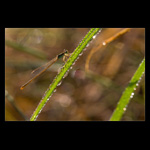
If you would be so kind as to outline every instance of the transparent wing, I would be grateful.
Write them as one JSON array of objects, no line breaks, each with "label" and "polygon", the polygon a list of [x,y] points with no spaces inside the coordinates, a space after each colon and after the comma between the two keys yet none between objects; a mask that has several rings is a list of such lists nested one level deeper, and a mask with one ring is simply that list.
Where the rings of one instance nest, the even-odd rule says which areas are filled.
[{"label": "transparent wing", "polygon": [[[47,69],[53,64],[52,62],[54,62],[54,60],[55,58],[46,63],[47,63],[37,68],[31,72],[31,77],[33,77],[40,73],[41,71],[43,71],[46,67]],[[48,66],[49,66],[49,67]],[[47,68],[48,67],[48,68]],[[45,71],[46,71],[46,70]]]},{"label": "transparent wing", "polygon": [[23,85],[22,85],[20,89],[23,90],[25,86],[26,86],[30,83],[36,78],[49,68],[49,67],[57,61],[58,57],[53,58],[52,60],[45,64],[40,67],[39,67],[31,72],[32,74],[32,78]]}]

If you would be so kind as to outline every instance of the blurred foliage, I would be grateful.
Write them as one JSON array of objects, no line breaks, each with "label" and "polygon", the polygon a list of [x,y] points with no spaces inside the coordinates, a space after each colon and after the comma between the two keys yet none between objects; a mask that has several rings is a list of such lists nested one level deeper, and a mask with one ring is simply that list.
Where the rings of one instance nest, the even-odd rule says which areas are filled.
[{"label": "blurred foliage", "polygon": [[[91,57],[89,65],[90,74],[85,73],[85,63],[90,51],[95,48],[101,43],[110,37],[122,30],[122,28],[104,28],[90,44],[86,50],[63,81],[46,105],[37,119],[37,120],[63,121],[61,120],[70,121],[79,120],[88,121],[86,120],[93,121],[95,120],[100,121],[105,121],[109,119],[113,112],[122,93],[132,77],[145,55],[145,28],[131,28],[131,30],[108,44],[102,47],[95,53]],[[31,71],[54,57],[65,49],[69,50],[70,53],[76,48],[85,35],[89,30],[89,28],[13,28],[5,28],[5,39],[29,48],[30,49],[36,49],[46,55],[47,59],[43,60],[33,55],[19,51],[12,47],[7,45],[5,47],[5,88],[13,98],[16,105],[15,107],[5,97],[5,120],[11,120],[16,121],[24,119],[15,108],[16,107],[29,119],[42,97],[63,63],[61,60],[55,64],[46,72],[35,80],[22,91],[20,90],[20,86],[26,82],[30,77]],[[132,121],[145,120],[145,78],[144,76],[135,92],[135,94],[128,106],[127,110],[123,116],[122,120]]]}]

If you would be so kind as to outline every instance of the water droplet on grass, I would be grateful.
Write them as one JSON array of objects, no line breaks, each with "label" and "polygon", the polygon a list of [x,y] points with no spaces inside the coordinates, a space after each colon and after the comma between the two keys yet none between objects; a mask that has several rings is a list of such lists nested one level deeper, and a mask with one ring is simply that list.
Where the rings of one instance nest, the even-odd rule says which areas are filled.
[{"label": "water droplet on grass", "polygon": [[102,28],[101,28],[98,33],[100,33],[102,30]]},{"label": "water droplet on grass", "polygon": [[102,30],[103,29],[100,29],[97,34],[93,36],[93,38],[94,40],[97,36]]},{"label": "water droplet on grass", "polygon": [[[78,55],[80,56],[84,53],[83,52]],[[78,56],[78,58],[79,58],[79,57]]]},{"label": "water droplet on grass", "polygon": [[67,77],[67,76],[69,73],[69,71],[67,71],[63,77],[63,78]]},{"label": "water droplet on grass", "polygon": [[105,46],[107,44],[104,42],[101,44]]},{"label": "water droplet on grass", "polygon": [[62,81],[61,81],[56,85],[59,86],[62,84]]},{"label": "water droplet on grass", "polygon": [[123,110],[126,111],[126,107],[124,107]]},{"label": "water droplet on grass", "polygon": [[133,98],[134,94],[135,93],[131,93],[130,99],[131,98]]},{"label": "water droplet on grass", "polygon": [[50,97],[46,99],[48,100],[47,101],[51,98]]},{"label": "water droplet on grass", "polygon": [[75,65],[75,61],[74,63],[71,65]]},{"label": "water droplet on grass", "polygon": [[88,49],[86,48],[85,47],[83,51],[86,51]]},{"label": "water droplet on grass", "polygon": [[90,45],[88,44],[85,46],[88,47]]},{"label": "water droplet on grass", "polygon": [[96,35],[94,35],[93,38],[94,40],[96,37]]}]

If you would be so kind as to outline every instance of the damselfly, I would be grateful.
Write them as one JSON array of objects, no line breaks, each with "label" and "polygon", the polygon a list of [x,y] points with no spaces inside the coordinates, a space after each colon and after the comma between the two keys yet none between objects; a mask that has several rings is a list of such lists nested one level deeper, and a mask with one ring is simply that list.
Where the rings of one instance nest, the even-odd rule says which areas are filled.
[{"label": "damselfly", "polygon": [[58,59],[63,57],[63,61],[65,62],[67,58],[68,57],[69,57],[71,53],[68,53],[68,50],[63,50],[65,51],[61,53],[47,63],[43,65],[40,67],[39,67],[31,72],[32,75],[33,73],[33,77],[23,85],[19,88],[22,90],[35,79],[44,72],[53,64],[58,60]]}]

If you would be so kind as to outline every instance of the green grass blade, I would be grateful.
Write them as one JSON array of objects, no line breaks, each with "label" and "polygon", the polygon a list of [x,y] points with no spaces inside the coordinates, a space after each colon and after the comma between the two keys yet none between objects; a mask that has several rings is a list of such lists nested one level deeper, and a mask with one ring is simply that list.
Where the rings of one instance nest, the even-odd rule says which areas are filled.
[{"label": "green grass blade", "polygon": [[134,75],[128,85],[121,97],[117,106],[110,119],[110,121],[120,121],[122,116],[123,116],[123,115],[130,100],[133,96],[134,94],[134,90],[140,81],[145,71],[145,59],[144,57],[143,61],[142,61]]},{"label": "green grass blade", "polygon": [[30,121],[35,121],[37,117],[46,103],[50,98],[52,94],[56,88],[57,86],[62,80],[65,75],[69,70],[70,68],[77,59],[89,42],[94,38],[95,38],[95,35],[99,32],[100,28],[92,28],[86,35],[79,45],[74,51],[63,67],[60,72],[53,81],[51,85],[50,85],[48,89],[45,93],[43,97],[33,114],[30,119]]},{"label": "green grass blade", "polygon": [[41,59],[46,59],[47,57],[45,53],[36,49],[30,48],[21,44],[19,44],[19,43],[7,40],[5,40],[5,44],[10,47],[14,48],[16,50],[24,52],[34,56]]}]

